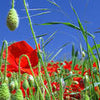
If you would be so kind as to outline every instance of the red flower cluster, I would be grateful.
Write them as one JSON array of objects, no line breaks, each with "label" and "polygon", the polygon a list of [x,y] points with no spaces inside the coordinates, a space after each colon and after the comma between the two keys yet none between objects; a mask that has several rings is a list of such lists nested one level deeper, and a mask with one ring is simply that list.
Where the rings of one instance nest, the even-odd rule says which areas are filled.
[{"label": "red flower cluster", "polygon": [[[70,86],[66,86],[64,93],[64,99],[67,100],[65,99],[71,100],[73,100],[73,98],[80,99],[81,99],[81,95],[82,94],[78,93],[75,92],[80,92],[85,88],[84,85],[84,80],[80,77],[75,77],[73,78],[73,82]],[[72,93],[76,93],[77,94],[70,94]],[[68,98],[69,98],[70,99],[68,99]]]}]

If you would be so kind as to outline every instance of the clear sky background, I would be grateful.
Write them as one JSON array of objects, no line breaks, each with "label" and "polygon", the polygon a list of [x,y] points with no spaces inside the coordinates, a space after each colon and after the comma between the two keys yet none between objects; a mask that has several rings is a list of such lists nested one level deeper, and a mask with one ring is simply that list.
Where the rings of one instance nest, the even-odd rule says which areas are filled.
[{"label": "clear sky background", "polygon": [[[0,47],[2,46],[3,40],[7,40],[9,42],[26,40],[34,49],[35,47],[34,40],[32,39],[32,35],[28,19],[26,18],[27,16],[25,11],[24,8],[23,0],[15,0],[15,8],[17,11],[20,19],[19,26],[15,31],[10,31],[6,25],[6,21],[7,15],[11,7],[11,4],[12,0],[0,0]],[[32,23],[36,23],[41,24],[39,23],[54,22],[68,22],[73,23],[76,25],[78,25],[76,18],[70,6],[69,0],[55,0],[55,1],[61,8],[62,9],[60,9],[55,6],[51,4],[46,0],[26,0],[27,4],[28,4],[28,8],[32,9],[43,8],[47,8],[50,10],[44,11],[40,11],[30,10],[29,12],[32,17],[31,16]],[[60,47],[65,43],[69,42],[73,42],[75,44],[75,48],[76,50],[80,48],[79,47],[80,41],[85,49],[86,45],[83,38],[81,33],[80,32],[68,27],[63,25],[41,26],[33,25],[34,30],[36,35],[39,35],[47,33],[49,34],[43,38],[46,40],[53,32],[57,31],[55,35],[54,34],[54,39],[45,47],[46,51],[50,53],[50,52],[54,51],[54,55],[57,51],[56,49]],[[78,14],[81,21],[84,26],[87,30],[88,31],[94,35],[95,35],[96,39],[95,39],[97,43],[100,43],[100,33],[94,33],[95,31],[99,31],[100,29],[98,29],[100,26],[100,0],[71,0],[72,2],[72,4]],[[70,44],[71,45],[66,46],[60,54],[59,54],[57,59],[62,58],[66,56],[68,59],[71,54],[71,49],[72,45]],[[37,16],[33,16],[35,15],[43,12],[49,12],[49,13]],[[89,42],[91,46],[93,46],[93,42],[92,42],[91,38],[89,38]],[[53,1],[54,1],[54,0],[50,0]]]}]

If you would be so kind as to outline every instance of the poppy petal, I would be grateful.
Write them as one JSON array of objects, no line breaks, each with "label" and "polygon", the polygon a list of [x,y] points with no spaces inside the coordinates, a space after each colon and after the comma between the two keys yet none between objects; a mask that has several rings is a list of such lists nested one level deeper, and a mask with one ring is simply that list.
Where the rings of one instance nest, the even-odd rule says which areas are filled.
[{"label": "poppy petal", "polygon": [[[15,62],[17,58],[19,58],[22,54],[26,54],[32,52],[33,50],[33,48],[28,44],[24,41],[21,41],[14,43],[9,46],[8,49],[8,55],[7,60],[10,64],[14,65],[17,63]],[[5,58],[6,54],[6,50],[4,50],[3,54],[3,58]]]}]

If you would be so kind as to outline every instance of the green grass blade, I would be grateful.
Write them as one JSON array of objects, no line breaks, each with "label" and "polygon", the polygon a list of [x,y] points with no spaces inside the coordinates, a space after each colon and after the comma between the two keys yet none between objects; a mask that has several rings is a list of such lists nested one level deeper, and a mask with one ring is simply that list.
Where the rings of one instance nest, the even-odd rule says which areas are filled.
[{"label": "green grass blade", "polygon": [[75,55],[74,44],[72,46],[72,57],[76,56]]},{"label": "green grass blade", "polygon": [[[45,34],[37,35],[36,38],[44,37],[45,36],[49,34],[47,33]],[[33,38],[33,37],[31,37],[26,40],[34,39]]]},{"label": "green grass blade", "polygon": [[68,42],[64,44],[58,49],[63,48],[69,44],[73,43],[72,42]]},{"label": "green grass blade", "polygon": [[96,31],[93,33],[100,33],[100,31]]},{"label": "green grass blade", "polygon": [[42,34],[35,37],[38,38],[48,35],[48,33],[44,34]]},{"label": "green grass blade", "polygon": [[96,47],[97,46],[97,48],[100,48],[100,44],[96,44],[96,45],[95,47],[95,45],[92,46],[92,50],[96,49]]},{"label": "green grass blade", "polygon": [[43,12],[32,15],[29,17],[37,16],[50,13],[50,11],[45,11],[47,12]]},{"label": "green grass blade", "polygon": [[44,44],[48,41],[54,36],[57,31],[56,31],[50,35],[48,39],[44,42]]},{"label": "green grass blade", "polygon": [[47,60],[48,62],[50,58],[54,53],[54,51],[52,52],[49,54],[48,54],[46,58],[47,58]]},{"label": "green grass blade", "polygon": [[[52,13],[49,11],[45,11],[47,12],[43,12],[32,15],[30,15],[30,17],[39,16],[45,14]],[[25,17],[21,17],[21,19],[29,18],[27,16]]]},{"label": "green grass blade", "polygon": [[55,38],[53,37],[47,41],[43,46],[43,49],[46,45],[47,47],[47,43],[48,44]]},{"label": "green grass blade", "polygon": [[[65,25],[74,29],[76,29],[80,31],[81,31],[80,27],[77,26],[71,23],[67,22],[47,22],[49,23],[36,24],[36,23],[33,25],[54,25],[61,24]],[[95,36],[88,32],[87,31],[87,35],[88,35],[94,38]]]},{"label": "green grass blade", "polygon": [[57,53],[52,57],[50,61],[51,61],[62,51],[64,47],[71,43],[72,42],[67,42],[69,43],[66,43],[60,47]]},{"label": "green grass blade", "polygon": [[80,28],[76,26],[75,25],[68,22],[47,22],[49,23],[37,24],[34,25],[52,25],[61,24],[66,25],[70,27],[75,29],[80,30]]},{"label": "green grass blade", "polygon": [[[75,10],[71,4],[71,7],[75,14],[77,18],[78,23],[81,31],[85,40],[86,41],[87,41],[86,38],[85,34],[86,36],[86,33],[83,27],[77,14]],[[87,43],[88,48],[90,52],[92,55],[92,56],[96,62],[96,58],[94,54],[93,53],[91,46],[90,47],[89,43]]]},{"label": "green grass blade", "polygon": [[[38,8],[34,9],[27,9],[30,11],[45,11],[50,9],[47,8]],[[25,10],[25,9],[24,8],[24,10]]]},{"label": "green grass blade", "polygon": [[62,49],[58,50],[58,52],[52,57],[50,61],[51,61],[64,49],[60,48]]},{"label": "green grass blade", "polygon": [[50,1],[52,0],[46,0],[49,2],[54,5],[58,7],[60,7],[54,0]]},{"label": "green grass blade", "polygon": [[93,37],[93,42],[94,42],[97,53],[98,59],[100,60],[99,50],[98,49],[95,39]]},{"label": "green grass blade", "polygon": [[59,100],[64,100],[63,95],[64,91],[63,86],[62,82],[63,84],[63,78],[61,78],[60,81],[60,85],[59,96]]}]

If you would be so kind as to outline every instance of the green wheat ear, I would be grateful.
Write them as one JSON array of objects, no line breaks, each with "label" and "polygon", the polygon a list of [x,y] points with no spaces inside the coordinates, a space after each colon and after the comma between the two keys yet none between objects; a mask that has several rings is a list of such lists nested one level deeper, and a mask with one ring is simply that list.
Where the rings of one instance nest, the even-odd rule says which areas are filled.
[{"label": "green wheat ear", "polygon": [[18,89],[13,97],[13,100],[23,100],[23,95],[21,90],[19,89]]},{"label": "green wheat ear", "polygon": [[18,27],[19,23],[19,18],[16,10],[14,9],[16,8],[11,8],[8,14],[7,19],[7,25],[10,30],[13,31]]},{"label": "green wheat ear", "polygon": [[4,83],[0,85],[0,100],[9,100],[10,99],[10,95],[8,87],[6,83]]}]

